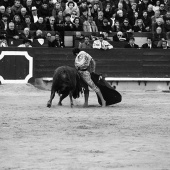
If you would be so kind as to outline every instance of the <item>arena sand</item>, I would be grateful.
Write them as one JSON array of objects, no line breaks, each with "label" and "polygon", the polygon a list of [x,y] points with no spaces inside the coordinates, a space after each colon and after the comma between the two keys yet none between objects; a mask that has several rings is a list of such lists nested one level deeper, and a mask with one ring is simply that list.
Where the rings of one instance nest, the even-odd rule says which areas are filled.
[{"label": "arena sand", "polygon": [[121,92],[123,99],[121,103],[116,105],[104,108],[99,107],[96,96],[94,92],[90,92],[89,108],[82,108],[83,100],[83,96],[74,101],[74,108],[70,108],[69,98],[65,99],[62,106],[57,106],[58,96],[54,99],[52,108],[47,108],[46,104],[49,99],[50,91],[45,91],[37,89],[29,84],[26,85],[0,85],[0,170],[114,170],[170,170],[170,93],[156,92]]}]

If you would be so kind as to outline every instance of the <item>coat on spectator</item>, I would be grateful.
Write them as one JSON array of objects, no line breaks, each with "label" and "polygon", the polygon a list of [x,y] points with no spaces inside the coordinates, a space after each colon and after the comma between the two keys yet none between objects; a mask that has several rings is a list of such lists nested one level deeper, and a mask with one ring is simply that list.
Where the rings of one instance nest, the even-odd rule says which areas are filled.
[{"label": "coat on spectator", "polygon": [[153,42],[150,46],[148,43],[144,43],[142,46],[142,48],[149,48],[149,49],[153,48],[157,48],[157,47]]},{"label": "coat on spectator", "polygon": [[83,28],[84,32],[98,32],[98,27],[97,27],[95,22],[93,20],[90,24],[89,21],[85,21],[83,24]]},{"label": "coat on spectator", "polygon": [[58,47],[63,48],[64,46],[64,45],[63,41],[60,40],[56,40],[55,38],[55,40],[51,42],[52,41],[48,41],[48,47]]},{"label": "coat on spectator", "polygon": [[108,41],[104,40],[102,42],[99,40],[95,40],[93,43],[93,48],[98,49],[102,49],[102,47],[106,47],[106,45],[108,49],[112,49],[113,47]]},{"label": "coat on spectator", "polygon": [[45,22],[41,23],[40,23],[37,21],[34,25],[35,30],[46,30],[46,26]]},{"label": "coat on spectator", "polygon": [[6,31],[7,35],[7,38],[13,38],[15,36],[19,36],[18,30],[14,29],[15,30],[10,30],[9,27]]},{"label": "coat on spectator", "polygon": [[20,7],[16,7],[14,4],[11,8],[13,16],[14,15],[19,15],[21,11],[21,8],[24,6],[22,5],[18,6]]}]

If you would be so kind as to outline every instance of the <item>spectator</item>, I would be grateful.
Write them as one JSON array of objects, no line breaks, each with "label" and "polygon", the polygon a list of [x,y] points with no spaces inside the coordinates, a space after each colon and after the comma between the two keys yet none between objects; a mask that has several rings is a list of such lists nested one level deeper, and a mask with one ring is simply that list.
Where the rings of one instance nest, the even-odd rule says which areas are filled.
[{"label": "spectator", "polygon": [[8,16],[9,15],[5,14],[1,16],[3,17],[2,18],[0,22],[0,30],[7,30],[8,24]]},{"label": "spectator", "polygon": [[91,15],[87,14],[90,16],[92,16],[95,20],[98,16],[98,12],[100,11],[99,5],[95,4],[92,6],[92,4],[89,4],[88,8],[89,6],[88,10],[90,14]]},{"label": "spectator", "polygon": [[90,40],[94,41],[97,40],[98,40],[97,34],[98,33],[94,32],[90,35]]},{"label": "spectator", "polygon": [[57,34],[56,33],[55,38],[52,42],[50,41],[48,41],[48,47],[58,47],[63,48],[64,47],[64,43],[63,42],[60,38],[59,34]]},{"label": "spectator", "polygon": [[129,39],[129,43],[127,44],[126,44],[124,48],[138,48],[140,47],[136,44],[135,43],[135,38],[134,37],[130,37]]},{"label": "spectator", "polygon": [[30,29],[26,27],[26,29],[25,27],[23,31],[20,35],[20,38],[23,39],[32,39],[33,38],[30,32]]},{"label": "spectator", "polygon": [[6,14],[5,13],[5,6],[0,6],[0,19],[2,19],[2,15]]},{"label": "spectator", "polygon": [[148,15],[147,11],[143,11],[143,16],[141,18],[143,21],[143,23],[145,27],[146,32],[150,32],[151,30],[151,24],[152,24],[150,16],[149,18]]},{"label": "spectator", "polygon": [[31,16],[31,22],[36,23],[38,20],[39,16],[37,12],[37,9],[34,5],[31,10],[32,12],[30,16]]},{"label": "spectator", "polygon": [[47,31],[56,31],[56,27],[55,20],[54,16],[51,16],[47,22],[46,25]]},{"label": "spectator", "polygon": [[166,33],[170,32],[170,18],[168,18],[165,20],[164,29],[165,33]]},{"label": "spectator", "polygon": [[56,23],[56,29],[60,34],[60,36],[64,36],[64,21],[63,14],[62,10],[60,10],[57,15],[55,25]]},{"label": "spectator", "polygon": [[25,22],[22,23],[22,27],[23,29],[27,27],[31,30],[35,30],[35,27],[33,23],[31,23],[31,17],[27,15],[25,17]]},{"label": "spectator", "polygon": [[21,12],[21,8],[23,7],[20,2],[20,0],[15,0],[14,4],[11,9],[12,10],[12,14],[15,15],[19,15]]},{"label": "spectator", "polygon": [[89,12],[85,9],[82,10],[82,15],[80,17],[81,24],[83,25],[84,21],[87,21],[88,13]]},{"label": "spectator", "polygon": [[42,5],[42,4],[41,0],[34,0],[33,2],[33,6],[35,6],[38,10]]},{"label": "spectator", "polygon": [[24,39],[23,42],[23,44],[21,44],[17,47],[27,47],[25,48],[29,47],[33,47],[31,45],[31,41],[28,39]]},{"label": "spectator", "polygon": [[106,6],[103,11],[104,15],[104,18],[107,18],[109,21],[110,19],[113,15],[114,12],[112,7],[110,3],[108,2],[106,5]]},{"label": "spectator", "polygon": [[161,27],[157,27],[156,30],[156,31],[157,32],[153,33],[153,41],[155,45],[156,43],[157,47],[158,47],[162,46],[161,45],[162,40],[166,40],[166,34],[162,32],[162,28]]},{"label": "spectator", "polygon": [[15,28],[18,30],[22,30],[23,29],[22,26],[21,20],[19,15],[15,15],[13,19],[14,25],[15,23]]},{"label": "spectator", "polygon": [[133,27],[134,32],[141,32],[139,33],[144,32],[146,32],[144,24],[142,19],[138,19],[137,22],[137,23],[134,27],[134,29]]},{"label": "spectator", "polygon": [[153,10],[153,5],[151,4],[149,4],[147,9],[148,17],[151,18],[155,15],[155,12]]},{"label": "spectator", "polygon": [[7,8],[8,7],[14,5],[12,4],[12,0],[1,0],[0,2],[0,6],[4,6],[5,8],[6,10]]},{"label": "spectator", "polygon": [[160,15],[160,11],[158,10],[156,10],[154,16],[151,17],[152,23],[152,25],[156,23],[156,19],[162,17]]},{"label": "spectator", "polygon": [[71,20],[72,23],[77,16],[78,18],[77,13],[76,11],[72,11],[70,20]]},{"label": "spectator", "polygon": [[72,14],[73,11],[76,11],[78,17],[80,15],[79,10],[79,9],[77,6],[75,9],[75,3],[73,1],[69,1],[67,4],[68,6],[64,11],[64,15],[67,14]]},{"label": "spectator", "polygon": [[164,3],[161,3],[160,6],[159,11],[160,9],[160,14],[161,16],[165,16],[166,12],[167,14],[167,9],[166,11]]},{"label": "spectator", "polygon": [[127,36],[124,35],[123,32],[120,31],[118,32],[113,36],[113,40],[116,41],[127,41]]},{"label": "spectator", "polygon": [[[84,10],[88,11],[88,9],[87,0],[82,0],[80,6],[79,7],[80,17],[82,14],[83,9]],[[91,7],[92,7],[92,6],[91,5]]]},{"label": "spectator", "polygon": [[69,3],[72,2],[73,2],[74,6],[73,4],[73,10],[78,11],[76,10],[80,10],[79,9],[77,5],[77,3],[72,0],[67,0],[67,2],[65,4],[65,9],[68,9],[69,7]]},{"label": "spectator", "polygon": [[49,16],[52,16],[52,12],[54,8],[55,5],[53,4],[53,0],[49,0],[48,4],[49,12]]},{"label": "spectator", "polygon": [[114,13],[118,13],[116,12],[121,11],[123,12],[123,16],[127,17],[127,12],[123,7],[123,3],[119,2],[118,4],[118,8],[116,9],[115,9]]},{"label": "spectator", "polygon": [[115,20],[119,21],[119,22],[121,25],[126,17],[123,13],[123,12],[124,11],[121,10],[117,11],[115,18]]},{"label": "spectator", "polygon": [[132,27],[129,23],[129,20],[126,18],[125,17],[123,24],[121,25],[121,29],[119,29],[123,32],[132,32]]},{"label": "spectator", "polygon": [[25,16],[27,15],[27,11],[25,7],[23,7],[22,9],[21,7],[20,19],[22,23],[25,21]]},{"label": "spectator", "polygon": [[108,34],[112,33],[112,29],[110,23],[107,19],[104,19],[103,22],[103,26],[101,28],[101,32],[107,32]]},{"label": "spectator", "polygon": [[159,10],[160,8],[160,0],[156,0],[155,6],[154,4],[153,7],[153,11]]},{"label": "spectator", "polygon": [[6,39],[6,31],[0,30],[0,40],[2,40]]},{"label": "spectator", "polygon": [[0,47],[8,47],[8,43],[7,43],[6,39],[0,39]]},{"label": "spectator", "polygon": [[78,48],[81,48],[79,49],[84,48],[92,48],[92,43],[91,45],[89,36],[85,35],[87,36],[84,36],[84,42],[81,43],[80,41]]},{"label": "spectator", "polygon": [[108,41],[104,40],[104,36],[105,35],[101,34],[99,35],[99,39],[94,41],[93,44],[93,48],[98,49],[107,50],[108,49],[112,49],[113,47]]},{"label": "spectator", "polygon": [[161,47],[159,48],[166,49],[170,49],[170,47],[168,45],[167,41],[165,40],[164,39],[161,43]]},{"label": "spectator", "polygon": [[93,21],[93,17],[92,16],[88,16],[88,20],[83,23],[83,28],[84,32],[98,32],[98,29],[96,25],[95,21]]},{"label": "spectator", "polygon": [[7,32],[6,30],[7,34],[7,38],[9,39],[12,38],[13,39],[17,39],[15,40],[19,39],[19,35],[18,30],[15,29],[15,26],[13,22],[10,22],[8,25]]},{"label": "spectator", "polygon": [[35,24],[34,27],[35,25],[35,30],[46,30],[46,25],[44,21],[44,18],[41,16],[39,16],[38,20]]},{"label": "spectator", "polygon": [[149,4],[149,0],[143,0],[139,5],[139,16],[142,16],[143,11],[146,10],[147,10]]},{"label": "spectator", "polygon": [[95,4],[96,5],[99,11],[103,11],[103,6],[101,1],[99,0],[93,0],[92,2],[91,0],[92,8]]},{"label": "spectator", "polygon": [[98,17],[94,19],[95,22],[97,26],[99,32],[102,31],[103,23],[104,18],[103,13],[104,12],[100,11],[98,13]]},{"label": "spectator", "polygon": [[147,42],[142,45],[142,48],[147,48],[152,49],[153,48],[157,48],[157,46],[153,43],[151,38],[149,37],[147,37]]},{"label": "spectator", "polygon": [[12,13],[11,7],[7,7],[6,9],[6,13],[8,16],[8,20],[9,22],[13,20],[13,16],[14,16]]},{"label": "spectator", "polygon": [[33,7],[32,0],[26,0],[26,2],[24,6],[26,9],[28,15],[31,15],[32,5]]},{"label": "spectator", "polygon": [[58,2],[57,1],[52,11],[52,16],[54,16],[56,18],[58,14],[59,11],[63,11],[63,8],[62,8],[60,3]]},{"label": "spectator", "polygon": [[155,32],[157,27],[161,27],[162,28],[162,32],[164,32],[164,22],[163,18],[159,17],[161,18],[156,18],[156,22],[152,24],[152,32]]},{"label": "spectator", "polygon": [[116,20],[113,27],[112,26],[112,31],[115,32],[119,32],[121,29],[120,24],[118,20]]},{"label": "spectator", "polygon": [[50,13],[48,5],[48,2],[46,1],[44,1],[41,6],[38,10],[38,15],[44,18],[45,20],[49,18],[50,17]]},{"label": "spectator", "polygon": [[34,32],[34,36],[35,34],[34,39],[45,39],[46,38],[43,33],[42,30],[36,30],[36,32]]},{"label": "spectator", "polygon": [[79,17],[76,17],[73,22],[73,30],[76,31],[83,31],[83,28],[80,21]]},{"label": "spectator", "polygon": [[67,31],[73,31],[73,23],[71,21],[71,16],[68,12],[65,16],[64,25],[64,30]]}]

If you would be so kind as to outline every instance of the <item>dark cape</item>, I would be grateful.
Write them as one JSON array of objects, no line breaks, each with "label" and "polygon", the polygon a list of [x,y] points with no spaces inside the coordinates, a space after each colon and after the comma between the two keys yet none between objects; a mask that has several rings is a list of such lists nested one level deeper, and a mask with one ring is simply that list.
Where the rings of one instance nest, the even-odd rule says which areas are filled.
[{"label": "dark cape", "polygon": [[[118,92],[112,87],[110,85],[103,77],[100,79],[98,78],[101,76],[95,73],[91,73],[91,78],[96,85],[100,90],[102,94],[104,99],[105,99],[106,103],[106,105],[110,105],[115,104],[121,102],[122,98],[121,94]],[[98,102],[101,106],[102,105],[101,101],[98,95],[97,94]]]}]

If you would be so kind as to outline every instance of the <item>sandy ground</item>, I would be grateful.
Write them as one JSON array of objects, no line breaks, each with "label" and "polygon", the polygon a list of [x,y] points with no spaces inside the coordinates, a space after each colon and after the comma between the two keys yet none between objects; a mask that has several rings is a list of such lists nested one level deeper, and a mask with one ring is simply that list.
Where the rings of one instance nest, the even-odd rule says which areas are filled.
[{"label": "sandy ground", "polygon": [[170,170],[170,93],[156,92],[121,92],[124,100],[119,104],[104,108],[99,107],[95,93],[90,92],[89,108],[82,108],[83,100],[83,96],[77,100],[74,100],[75,107],[70,109],[69,98],[65,99],[62,106],[57,106],[58,96],[54,99],[52,108],[47,108],[46,104],[49,99],[50,92],[37,89],[28,84],[26,85],[0,85],[0,170],[114,170]]}]

